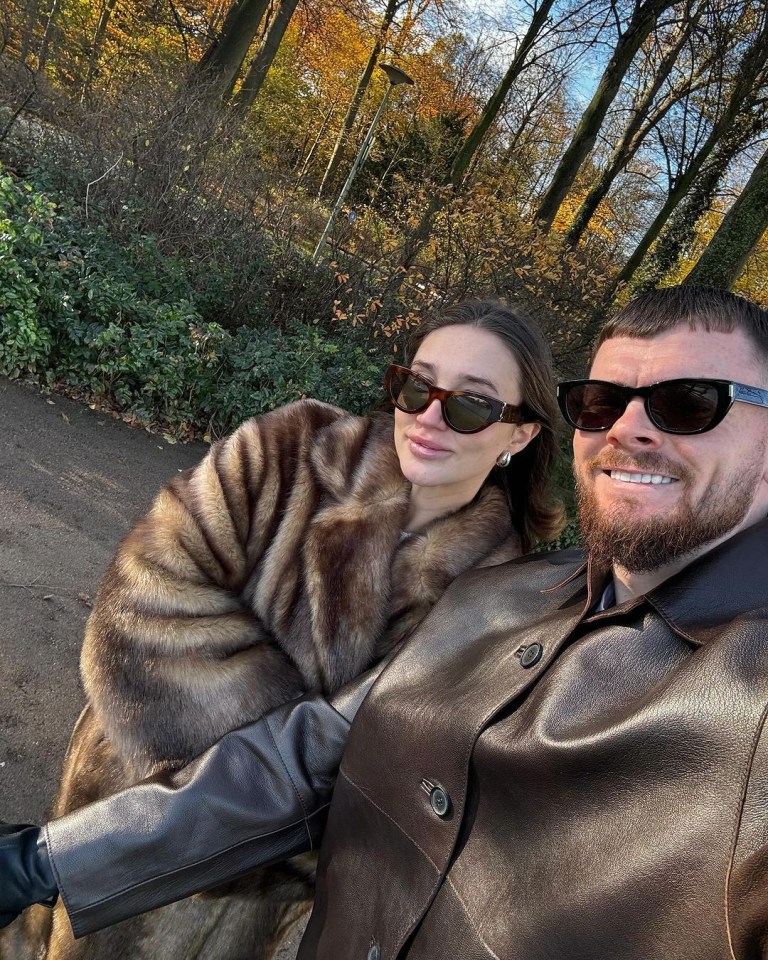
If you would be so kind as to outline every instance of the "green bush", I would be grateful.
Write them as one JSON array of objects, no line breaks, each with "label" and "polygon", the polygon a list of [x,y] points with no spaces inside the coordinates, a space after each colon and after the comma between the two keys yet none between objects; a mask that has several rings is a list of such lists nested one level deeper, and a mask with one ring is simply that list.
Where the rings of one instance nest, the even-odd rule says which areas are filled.
[{"label": "green bush", "polygon": [[[255,309],[252,322],[228,329],[209,317],[222,285],[229,295],[233,278],[212,271],[208,296],[200,297],[189,280],[189,267],[182,258],[164,255],[153,237],[133,236],[124,244],[115,243],[102,226],[81,223],[75,206],[38,191],[0,171],[0,373],[12,377],[29,375],[49,384],[58,384],[108,403],[147,422],[188,434],[199,432],[225,433],[246,417],[308,395],[360,412],[371,407],[379,396],[386,341],[373,338],[370,326],[336,322],[335,328],[310,317],[299,300],[296,317],[278,325]],[[272,296],[282,296],[278,282]]]}]

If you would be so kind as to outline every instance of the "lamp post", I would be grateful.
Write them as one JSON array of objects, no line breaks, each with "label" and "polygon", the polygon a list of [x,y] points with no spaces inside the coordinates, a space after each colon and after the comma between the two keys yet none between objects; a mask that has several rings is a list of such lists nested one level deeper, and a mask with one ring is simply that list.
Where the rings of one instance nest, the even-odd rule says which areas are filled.
[{"label": "lamp post", "polygon": [[382,114],[392,90],[396,86],[402,84],[414,85],[414,81],[401,69],[390,64],[382,63],[377,65],[386,73],[389,84],[350,169],[349,173],[336,201],[312,257],[314,262],[318,261],[338,215],[359,169],[366,159],[372,143],[375,129]]}]

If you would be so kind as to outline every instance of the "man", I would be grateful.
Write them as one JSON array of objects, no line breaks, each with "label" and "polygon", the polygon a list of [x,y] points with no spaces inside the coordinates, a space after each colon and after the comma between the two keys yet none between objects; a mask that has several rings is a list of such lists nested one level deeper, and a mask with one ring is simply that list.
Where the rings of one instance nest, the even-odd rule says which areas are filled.
[{"label": "man", "polygon": [[344,752],[324,833],[315,905],[299,958],[509,958],[531,960],[727,960],[768,957],[768,634],[768,580],[764,573],[768,496],[768,313],[724,292],[687,287],[651,292],[626,308],[601,334],[589,380],[559,385],[560,408],[575,428],[574,463],[588,563],[572,552],[533,556],[457,580],[409,644],[382,673],[347,728],[371,680],[348,691],[332,705],[316,697],[291,705],[227,737],[175,777],[153,780],[38,830],[9,832],[0,856],[0,909],[10,918],[23,904],[61,892],[78,935],[307,846],[320,834],[339,756]]}]

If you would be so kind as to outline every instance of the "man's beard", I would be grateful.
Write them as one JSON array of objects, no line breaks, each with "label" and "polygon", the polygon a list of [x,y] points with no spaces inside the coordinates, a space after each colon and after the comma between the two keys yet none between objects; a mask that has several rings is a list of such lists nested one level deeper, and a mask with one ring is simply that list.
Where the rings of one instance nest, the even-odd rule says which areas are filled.
[{"label": "man's beard", "polygon": [[[599,568],[606,569],[615,564],[632,573],[648,572],[662,567],[727,535],[742,522],[751,507],[763,468],[761,454],[752,461],[742,465],[742,470],[731,478],[726,490],[720,484],[709,487],[699,503],[693,503],[684,491],[676,508],[668,515],[638,519],[632,517],[629,502],[604,509],[598,505],[594,483],[586,483],[576,474],[579,518],[584,541],[593,563]],[[678,483],[690,486],[693,478],[687,467],[654,454],[637,454],[632,457],[615,452],[611,457],[595,457],[583,466],[584,475],[594,477],[596,469],[633,469],[648,473],[676,476]]]}]

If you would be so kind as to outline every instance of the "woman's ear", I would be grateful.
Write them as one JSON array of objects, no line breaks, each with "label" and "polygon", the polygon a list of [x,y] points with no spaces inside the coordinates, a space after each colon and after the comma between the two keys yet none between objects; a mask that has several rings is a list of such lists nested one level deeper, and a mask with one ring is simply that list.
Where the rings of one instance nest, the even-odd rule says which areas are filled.
[{"label": "woman's ear", "polygon": [[526,447],[540,432],[541,428],[541,424],[534,422],[525,422],[516,426],[508,448],[514,454],[518,453]]}]

